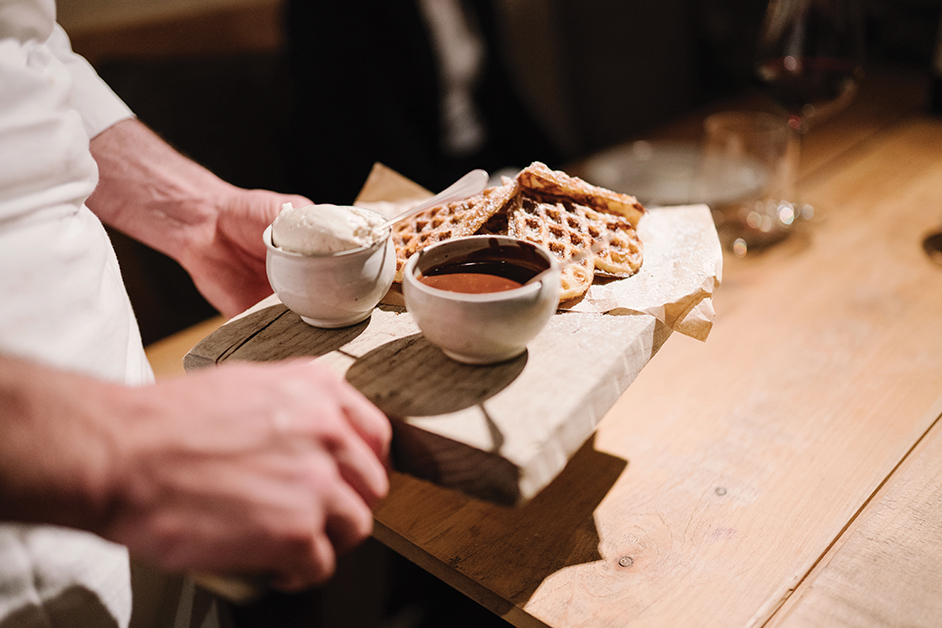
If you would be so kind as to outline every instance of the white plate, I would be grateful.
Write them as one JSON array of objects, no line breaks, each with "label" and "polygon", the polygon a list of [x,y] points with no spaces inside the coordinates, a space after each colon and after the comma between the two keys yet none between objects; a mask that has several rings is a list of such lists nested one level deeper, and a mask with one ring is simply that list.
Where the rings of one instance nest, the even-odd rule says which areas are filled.
[{"label": "white plate", "polygon": [[580,176],[593,184],[637,197],[640,202],[649,207],[680,205],[703,203],[713,206],[746,196],[763,186],[767,178],[765,170],[758,163],[747,161],[726,161],[719,170],[724,173],[722,177],[712,177],[701,181],[700,174],[703,168],[703,152],[698,144],[675,142],[657,143],[638,141],[606,150],[586,160],[580,168]]}]

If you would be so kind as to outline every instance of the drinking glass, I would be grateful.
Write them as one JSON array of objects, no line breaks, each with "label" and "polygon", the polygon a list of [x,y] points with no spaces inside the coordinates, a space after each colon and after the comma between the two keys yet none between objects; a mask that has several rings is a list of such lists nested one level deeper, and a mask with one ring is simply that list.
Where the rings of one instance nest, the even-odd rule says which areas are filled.
[{"label": "drinking glass", "polygon": [[703,152],[697,180],[699,197],[709,202],[720,239],[724,246],[739,257],[775,244],[787,236],[795,219],[793,208],[786,194],[788,131],[785,118],[771,113],[748,111],[726,111],[712,114],[705,119]]},{"label": "drinking glass", "polygon": [[797,171],[802,138],[811,124],[845,106],[852,98],[863,74],[864,44],[863,14],[858,0],[771,0],[768,4],[757,47],[756,70],[769,95],[788,115],[789,137],[788,167],[789,195],[797,217],[807,219],[814,217],[814,207],[801,201],[796,187]]}]

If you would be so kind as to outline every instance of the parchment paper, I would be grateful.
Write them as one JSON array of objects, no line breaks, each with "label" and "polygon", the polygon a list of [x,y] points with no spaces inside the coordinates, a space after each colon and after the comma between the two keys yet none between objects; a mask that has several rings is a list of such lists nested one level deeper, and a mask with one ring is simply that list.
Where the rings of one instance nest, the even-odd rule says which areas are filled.
[{"label": "parchment paper", "polygon": [[[700,340],[706,340],[715,318],[712,297],[722,278],[722,250],[709,208],[706,204],[651,208],[638,224],[638,234],[643,246],[644,260],[637,275],[622,279],[597,279],[582,300],[565,303],[560,309],[573,311],[624,314],[635,312],[648,314],[660,320],[675,331]],[[376,163],[354,204],[377,211],[390,217],[433,195],[429,191],[381,164]],[[383,301],[388,304],[403,305],[401,293],[396,284]]]}]

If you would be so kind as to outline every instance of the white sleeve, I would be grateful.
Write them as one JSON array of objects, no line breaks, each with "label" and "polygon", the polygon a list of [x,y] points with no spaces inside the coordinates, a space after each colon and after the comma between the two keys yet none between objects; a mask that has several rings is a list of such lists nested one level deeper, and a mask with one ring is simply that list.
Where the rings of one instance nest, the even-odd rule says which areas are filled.
[{"label": "white sleeve", "polygon": [[66,67],[73,80],[72,105],[81,115],[85,129],[90,139],[122,119],[133,117],[133,112],[111,89],[84,58],[72,51],[70,42],[64,30],[57,23],[47,43],[48,48]]}]

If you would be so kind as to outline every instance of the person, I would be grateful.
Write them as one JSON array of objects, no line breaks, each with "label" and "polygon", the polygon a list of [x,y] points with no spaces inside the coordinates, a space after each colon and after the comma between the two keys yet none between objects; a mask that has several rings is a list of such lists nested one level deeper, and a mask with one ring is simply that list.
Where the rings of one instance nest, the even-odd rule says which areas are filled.
[{"label": "person", "polygon": [[128,626],[131,613],[129,556],[168,572],[271,575],[273,586],[293,590],[324,582],[331,576],[337,556],[363,540],[372,528],[371,506],[386,494],[390,427],[385,416],[345,381],[311,361],[226,366],[155,384],[103,221],[174,258],[189,272],[203,295],[226,316],[236,314],[268,294],[261,233],[285,202],[309,202],[303,197],[233,187],[176,151],[141,123],[70,46],[67,35],[55,22],[55,0],[0,0],[0,545],[0,626]]},{"label": "person", "polygon": [[377,160],[430,190],[442,190],[468,171],[480,167],[491,173],[522,168],[537,160],[552,166],[561,160],[560,151],[527,107],[506,60],[495,0],[435,0],[334,2],[286,1],[284,21],[290,84],[295,96],[286,143],[285,176],[293,189],[303,194],[317,194],[319,200],[341,204],[351,203]]}]

